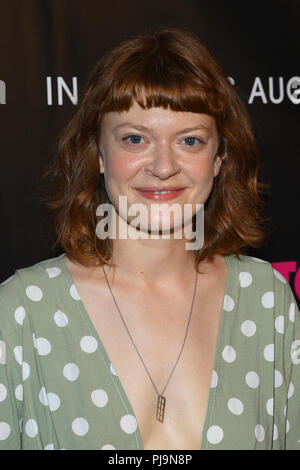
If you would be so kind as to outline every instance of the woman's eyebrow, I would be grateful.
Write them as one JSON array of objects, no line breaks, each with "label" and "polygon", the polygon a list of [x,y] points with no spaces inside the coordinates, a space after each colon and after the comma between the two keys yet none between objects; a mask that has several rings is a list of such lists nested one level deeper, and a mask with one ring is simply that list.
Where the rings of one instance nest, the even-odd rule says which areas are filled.
[{"label": "woman's eyebrow", "polygon": [[[142,125],[132,123],[132,122],[127,121],[127,122],[120,123],[119,125],[115,126],[115,129],[118,129],[122,127],[132,127],[138,130],[145,131],[152,131],[152,129]],[[184,133],[193,132],[191,131],[199,130],[203,129],[209,132],[210,132],[210,129],[206,126],[202,124],[200,124],[193,127],[184,128],[179,130],[176,134],[176,135]]]},{"label": "woman's eyebrow", "polygon": [[184,133],[188,133],[197,130],[203,130],[201,129],[208,131],[209,133],[211,129],[208,127],[202,124],[199,124],[199,125],[192,127],[185,128],[179,131],[178,134]]},{"label": "woman's eyebrow", "polygon": [[124,122],[114,127],[116,128],[113,129],[118,129],[122,127],[132,127],[138,130],[147,131],[151,130],[151,128],[148,128],[142,125],[131,123],[133,122]]}]

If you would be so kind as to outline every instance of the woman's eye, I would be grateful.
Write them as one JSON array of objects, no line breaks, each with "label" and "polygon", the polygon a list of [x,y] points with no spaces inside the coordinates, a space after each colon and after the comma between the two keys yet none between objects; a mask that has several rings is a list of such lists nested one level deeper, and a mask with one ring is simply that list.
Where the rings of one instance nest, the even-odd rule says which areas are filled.
[{"label": "woman's eye", "polygon": [[126,137],[124,140],[129,142],[133,144],[138,144],[142,143],[142,140],[144,140],[141,136],[137,135],[133,135]]},{"label": "woman's eye", "polygon": [[202,142],[199,138],[193,137],[187,137],[182,141],[186,144],[184,145],[193,146],[194,146],[200,143],[202,143]]}]

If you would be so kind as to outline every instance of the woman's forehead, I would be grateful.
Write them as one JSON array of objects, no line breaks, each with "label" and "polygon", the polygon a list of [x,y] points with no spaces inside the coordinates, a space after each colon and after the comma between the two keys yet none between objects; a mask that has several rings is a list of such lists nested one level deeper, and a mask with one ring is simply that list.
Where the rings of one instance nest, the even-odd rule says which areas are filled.
[{"label": "woman's forehead", "polygon": [[197,126],[200,129],[210,131],[215,128],[215,120],[213,116],[203,113],[199,113],[180,111],[174,111],[170,108],[154,107],[146,109],[141,107],[135,102],[128,111],[114,112],[105,113],[102,119],[102,126],[107,127],[120,129],[123,127],[131,127],[153,129],[153,130],[162,126],[166,128],[193,128]]}]

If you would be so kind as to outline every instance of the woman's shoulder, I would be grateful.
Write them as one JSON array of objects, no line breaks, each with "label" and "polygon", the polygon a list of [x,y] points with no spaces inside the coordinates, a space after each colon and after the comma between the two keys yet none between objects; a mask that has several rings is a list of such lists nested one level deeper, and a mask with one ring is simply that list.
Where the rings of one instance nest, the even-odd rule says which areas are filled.
[{"label": "woman's shoulder", "polygon": [[[233,254],[226,258],[234,263],[241,279],[247,278],[246,274],[248,273],[252,276],[254,275],[258,278],[263,282],[272,282],[276,279],[283,284],[288,284],[287,279],[277,270],[273,267],[271,262],[268,261],[261,258],[251,256],[242,254],[237,255]],[[250,282],[250,276],[248,276],[249,280]]]},{"label": "woman's shoulder", "polygon": [[228,257],[230,263],[234,265],[232,269],[233,277],[232,282],[238,286],[239,292],[239,296],[243,294],[253,300],[256,298],[260,307],[264,310],[275,310],[275,314],[279,313],[293,316],[297,306],[294,294],[288,280],[276,269],[272,265],[272,263],[263,259],[247,255],[232,255]]},{"label": "woman's shoulder", "polygon": [[61,264],[64,253],[56,257],[46,259],[35,263],[27,267],[20,268],[16,269],[14,273],[0,284],[0,294],[7,292],[17,287],[22,281],[26,283],[27,282],[33,280],[42,280],[44,276],[46,280],[47,279],[55,277],[61,273]]},{"label": "woman's shoulder", "polygon": [[59,255],[59,256],[43,260],[27,267],[20,268],[15,270],[14,274],[5,280],[0,285],[0,314],[8,310],[17,309],[28,302],[33,303],[37,303],[41,300],[46,300],[53,289],[53,282],[54,278],[58,278],[62,271],[62,258],[64,254]]},{"label": "woman's shoulder", "polygon": [[60,263],[62,254],[57,257],[44,260],[27,267],[16,269],[14,273],[0,284],[0,347],[5,342],[7,346],[11,345],[22,344],[22,340],[24,323],[29,324],[32,318],[32,313],[37,313],[34,316],[44,323],[46,313],[56,307],[55,295],[53,293],[52,278],[61,272]]},{"label": "woman's shoulder", "polygon": [[263,270],[269,269],[269,266],[272,266],[270,262],[264,259],[244,254],[233,254],[228,256],[227,255],[227,259],[233,260],[238,266],[242,267],[247,265],[253,269],[257,269],[258,271]]}]

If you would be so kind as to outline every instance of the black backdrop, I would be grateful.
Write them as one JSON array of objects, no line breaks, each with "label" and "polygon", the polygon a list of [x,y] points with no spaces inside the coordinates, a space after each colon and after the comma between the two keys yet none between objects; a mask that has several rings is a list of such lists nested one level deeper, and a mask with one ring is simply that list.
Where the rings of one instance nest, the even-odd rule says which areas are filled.
[{"label": "black backdrop", "polygon": [[218,60],[246,103],[254,124],[257,141],[263,163],[262,173],[271,186],[269,197],[269,213],[272,218],[272,228],[263,249],[253,254],[269,261],[288,279],[298,301],[300,296],[299,195],[299,155],[300,137],[299,124],[300,80],[299,54],[300,46],[299,32],[300,0],[225,1],[219,0],[122,0],[0,0],[0,131],[1,147],[0,172],[1,176],[0,197],[1,230],[0,234],[1,260],[0,283],[20,268],[59,254],[50,249],[52,241],[45,209],[40,201],[40,176],[48,161],[54,154],[57,135],[74,111],[77,99],[91,69],[104,50],[129,35],[158,26],[183,26],[195,32]]}]

